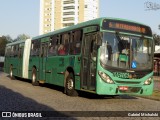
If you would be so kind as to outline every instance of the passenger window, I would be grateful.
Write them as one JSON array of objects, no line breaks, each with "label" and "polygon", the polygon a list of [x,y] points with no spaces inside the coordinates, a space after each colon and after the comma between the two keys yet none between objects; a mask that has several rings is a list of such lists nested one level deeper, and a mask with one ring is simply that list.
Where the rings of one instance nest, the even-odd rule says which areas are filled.
[{"label": "passenger window", "polygon": [[78,31],[76,31],[72,32],[71,37],[72,41],[71,39],[70,46],[70,54],[76,55],[74,54],[80,54],[81,52],[81,48],[82,34],[80,30]]},{"label": "passenger window", "polygon": [[36,40],[32,42],[31,49],[31,56],[39,56],[40,52],[40,41],[38,40]]},{"label": "passenger window", "polygon": [[69,34],[67,33],[62,35],[62,39],[58,47],[58,54],[61,55],[67,55],[69,51]]},{"label": "passenger window", "polygon": [[50,42],[48,51],[48,55],[51,56],[57,55],[58,41],[58,37],[57,36],[53,36],[50,38]]},{"label": "passenger window", "polygon": [[12,53],[14,57],[17,57],[18,56],[19,46],[20,45],[15,45],[14,44]]}]

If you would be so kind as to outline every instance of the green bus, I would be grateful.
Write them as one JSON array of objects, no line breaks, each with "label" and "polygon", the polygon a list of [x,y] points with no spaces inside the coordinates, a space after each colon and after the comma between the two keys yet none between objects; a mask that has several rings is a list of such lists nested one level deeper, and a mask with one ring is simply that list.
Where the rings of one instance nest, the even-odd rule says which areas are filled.
[{"label": "green bus", "polygon": [[[32,38],[31,40],[21,41],[11,43],[6,46],[6,55],[4,68],[5,72],[9,73],[11,77],[16,76],[31,79],[33,85],[39,85],[39,83],[47,83],[56,85],[64,87],[64,91],[67,95],[71,96],[75,94],[77,90],[89,92],[94,93],[100,95],[113,95],[128,94],[147,95],[151,95],[153,91],[153,49],[154,43],[151,28],[143,24],[132,21],[122,19],[110,18],[98,18],[62,29]],[[12,52],[18,53],[16,55],[12,55]]]}]

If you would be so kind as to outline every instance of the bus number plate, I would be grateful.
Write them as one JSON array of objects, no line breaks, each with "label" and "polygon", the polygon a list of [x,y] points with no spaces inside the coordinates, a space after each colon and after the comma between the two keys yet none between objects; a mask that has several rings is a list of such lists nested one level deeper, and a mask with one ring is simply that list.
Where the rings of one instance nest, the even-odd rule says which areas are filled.
[{"label": "bus number plate", "polygon": [[127,91],[128,90],[128,86],[119,86],[119,90],[123,91]]}]

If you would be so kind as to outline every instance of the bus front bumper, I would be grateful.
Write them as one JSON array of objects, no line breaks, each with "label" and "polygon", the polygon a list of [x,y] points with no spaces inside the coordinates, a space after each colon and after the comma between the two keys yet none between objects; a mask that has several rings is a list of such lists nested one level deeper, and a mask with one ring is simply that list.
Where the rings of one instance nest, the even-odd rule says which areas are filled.
[{"label": "bus front bumper", "polygon": [[99,80],[99,82],[97,82],[97,86],[96,90],[97,94],[102,95],[119,95],[126,94],[141,95],[151,95],[153,92],[153,83],[154,85],[153,81],[150,85],[143,85],[139,84],[135,85],[126,84],[122,85],[118,84],[108,84],[103,81],[104,80]]}]

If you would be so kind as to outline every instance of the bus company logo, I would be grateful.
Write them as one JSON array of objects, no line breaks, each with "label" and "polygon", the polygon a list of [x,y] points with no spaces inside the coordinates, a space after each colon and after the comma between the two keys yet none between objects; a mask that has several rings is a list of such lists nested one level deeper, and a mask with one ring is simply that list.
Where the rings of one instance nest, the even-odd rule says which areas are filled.
[{"label": "bus company logo", "polygon": [[2,117],[11,117],[11,112],[2,112]]},{"label": "bus company logo", "polygon": [[147,2],[144,3],[145,10],[147,11],[148,10],[156,10],[160,9],[160,4],[155,3],[147,1]]}]

